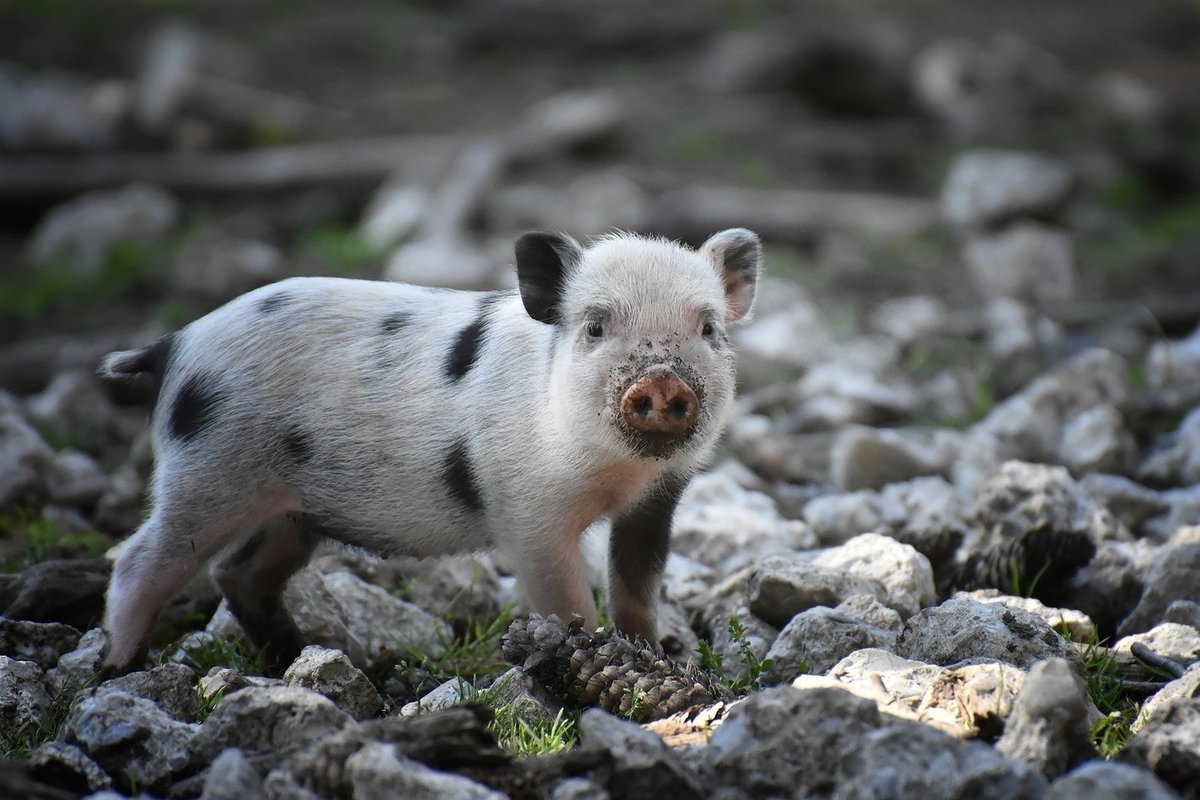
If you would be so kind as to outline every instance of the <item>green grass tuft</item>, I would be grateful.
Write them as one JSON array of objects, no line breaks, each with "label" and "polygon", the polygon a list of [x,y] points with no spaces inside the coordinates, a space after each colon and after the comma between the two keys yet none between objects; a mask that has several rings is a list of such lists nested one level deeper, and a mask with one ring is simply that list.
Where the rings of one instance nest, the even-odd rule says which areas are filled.
[{"label": "green grass tuft", "polygon": [[[188,663],[201,675],[206,675],[213,667],[226,667],[234,669],[245,675],[262,675],[265,670],[265,653],[263,649],[255,647],[240,637],[213,636],[209,641],[184,647]],[[168,653],[173,647],[163,651]]]},{"label": "green grass tuft", "polygon": [[[728,630],[734,643],[738,648],[741,660],[748,673],[742,677],[732,677],[726,671],[723,657],[713,649],[710,643],[704,640],[700,640],[701,665],[715,674],[734,694],[742,694],[762,689],[761,680],[764,674],[770,670],[773,665],[772,659],[760,659],[754,649],[739,618],[736,614],[729,618]],[[801,663],[801,672],[809,672],[812,665]]]},{"label": "green grass tuft", "polygon": [[101,556],[111,547],[112,541],[101,533],[91,530],[80,532],[65,531],[52,521],[40,515],[23,509],[0,517],[0,540],[15,540],[23,552],[7,557],[3,563],[3,571],[9,573],[19,571],[37,563],[64,558],[92,558]]},{"label": "green grass tuft", "polygon": [[366,242],[353,228],[337,224],[329,224],[313,228],[305,232],[300,239],[300,247],[305,253],[326,265],[339,275],[349,277],[361,277],[371,270],[379,271],[386,252]]},{"label": "green grass tuft", "polygon": [[433,657],[405,644],[401,649],[410,657],[401,661],[396,668],[415,692],[419,694],[455,677],[474,680],[480,677],[501,673],[511,666],[502,656],[500,650],[500,639],[512,621],[515,605],[509,605],[494,619],[473,624],[461,635],[450,639],[442,637],[441,641],[444,651],[440,656]]}]

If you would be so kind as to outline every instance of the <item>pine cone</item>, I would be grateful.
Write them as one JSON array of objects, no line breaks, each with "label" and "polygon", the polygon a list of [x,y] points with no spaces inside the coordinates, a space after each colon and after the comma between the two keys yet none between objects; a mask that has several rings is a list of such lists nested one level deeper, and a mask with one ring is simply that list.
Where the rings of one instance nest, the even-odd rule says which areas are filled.
[{"label": "pine cone", "polygon": [[501,645],[504,656],[542,683],[552,694],[573,706],[598,706],[610,712],[639,722],[660,719],[695,705],[708,704],[733,697],[713,674],[690,664],[679,664],[643,640],[633,641],[615,632],[602,630],[592,633],[585,631],[578,616],[566,624],[554,615],[546,618],[535,616],[514,621],[502,639]]}]

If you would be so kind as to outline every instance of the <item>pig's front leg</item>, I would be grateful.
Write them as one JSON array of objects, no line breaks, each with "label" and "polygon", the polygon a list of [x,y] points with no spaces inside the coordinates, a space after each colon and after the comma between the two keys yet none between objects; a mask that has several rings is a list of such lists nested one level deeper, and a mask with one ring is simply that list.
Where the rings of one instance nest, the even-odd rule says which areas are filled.
[{"label": "pig's front leg", "polygon": [[598,616],[593,595],[584,570],[580,545],[582,530],[544,531],[541,535],[527,536],[517,549],[514,570],[534,611],[543,615],[555,614],[565,622],[577,614],[583,617],[585,629],[594,630],[598,623]]},{"label": "pig's front leg", "polygon": [[687,477],[670,474],[660,479],[635,506],[614,518],[610,537],[609,590],[610,613],[617,628],[629,636],[640,636],[652,643],[657,642],[655,606],[661,577],[669,552],[669,541],[673,516],[680,497],[688,481]]}]

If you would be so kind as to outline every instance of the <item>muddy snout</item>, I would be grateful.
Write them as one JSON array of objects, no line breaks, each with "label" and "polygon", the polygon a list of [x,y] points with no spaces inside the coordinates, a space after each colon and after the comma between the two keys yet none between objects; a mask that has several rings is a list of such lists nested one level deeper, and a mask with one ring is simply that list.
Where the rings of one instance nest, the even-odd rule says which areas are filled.
[{"label": "muddy snout", "polygon": [[620,406],[621,416],[629,427],[641,433],[669,437],[687,435],[695,425],[700,413],[700,403],[694,390],[669,367],[653,367],[630,385],[623,394]]}]

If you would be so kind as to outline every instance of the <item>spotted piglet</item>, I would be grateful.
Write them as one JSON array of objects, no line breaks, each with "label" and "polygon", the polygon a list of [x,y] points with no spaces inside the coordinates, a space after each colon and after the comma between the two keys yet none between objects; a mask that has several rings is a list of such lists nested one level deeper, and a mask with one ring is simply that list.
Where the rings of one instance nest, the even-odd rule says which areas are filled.
[{"label": "spotted piglet", "polygon": [[734,397],[735,369],[726,326],[749,318],[762,261],[759,239],[746,229],[716,233],[698,252],[666,240],[611,234],[585,248],[565,235],[529,232],[515,243],[518,290],[477,293],[332,278],[293,278],[250,292],[144,349],[110,354],[100,374],[119,380],[148,372],[159,389],[151,427],[156,460],[152,513],[118,556],[107,596],[105,673],[114,674],[141,667],[153,623],[165,603],[214,555],[214,576],[238,621],[276,669],[287,666],[305,642],[282,602],[283,587],[325,536],[387,554],[430,556],[495,548],[506,552],[533,610],[598,622],[581,559],[580,534],[599,517],[611,516],[609,607],[616,626],[632,636],[655,637],[655,601],[676,503],[689,478],[711,455]]}]

